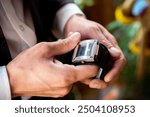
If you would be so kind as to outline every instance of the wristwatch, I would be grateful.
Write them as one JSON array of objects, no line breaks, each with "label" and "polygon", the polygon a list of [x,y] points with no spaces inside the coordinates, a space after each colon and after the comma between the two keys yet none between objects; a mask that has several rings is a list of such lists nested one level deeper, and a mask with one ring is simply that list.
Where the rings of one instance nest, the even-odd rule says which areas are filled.
[{"label": "wristwatch", "polygon": [[99,66],[99,71],[96,77],[97,78],[101,80],[104,80],[104,77],[111,68],[111,64],[110,59],[111,61],[111,56],[107,48],[97,40],[95,39],[92,39],[88,40],[84,40],[79,43],[74,50],[72,59],[72,63],[75,65],[90,64],[94,64]]}]

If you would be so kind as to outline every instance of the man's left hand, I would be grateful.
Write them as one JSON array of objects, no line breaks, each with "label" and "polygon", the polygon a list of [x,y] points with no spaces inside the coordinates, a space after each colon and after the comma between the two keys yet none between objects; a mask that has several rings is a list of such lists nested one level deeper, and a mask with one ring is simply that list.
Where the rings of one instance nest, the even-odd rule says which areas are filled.
[{"label": "man's left hand", "polygon": [[100,24],[93,21],[91,21],[87,19],[83,16],[79,15],[75,15],[70,18],[65,27],[65,32],[64,32],[66,36],[71,32],[78,32],[81,34],[81,38],[82,40],[89,39],[98,39],[100,43],[101,43],[107,47],[111,55],[114,60],[113,66],[111,70],[108,72],[104,78],[104,81],[96,79],[90,79],[82,81],[84,83],[88,85],[92,88],[101,89],[106,88],[108,84],[114,80],[119,74],[125,64],[126,59],[125,58],[123,54],[123,53],[119,47],[117,42],[113,35],[111,34],[101,25]]}]

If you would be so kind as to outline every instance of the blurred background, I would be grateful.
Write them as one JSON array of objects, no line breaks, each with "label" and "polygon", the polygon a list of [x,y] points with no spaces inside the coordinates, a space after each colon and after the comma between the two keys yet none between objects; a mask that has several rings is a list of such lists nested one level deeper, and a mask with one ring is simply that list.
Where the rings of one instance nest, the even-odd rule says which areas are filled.
[{"label": "blurred background", "polygon": [[127,59],[127,62],[125,66],[120,75],[115,82],[107,88],[103,90],[101,90],[91,89],[86,86],[81,84],[77,84],[77,87],[74,87],[75,97],[77,99],[97,99],[104,100],[102,99],[114,100],[123,99],[128,100],[128,99],[132,100],[141,99],[145,100],[150,99],[150,0],[75,0],[75,2],[83,11],[86,15],[88,19],[95,21],[101,24],[108,29],[108,31],[112,33],[116,38],[119,44],[119,45]]}]

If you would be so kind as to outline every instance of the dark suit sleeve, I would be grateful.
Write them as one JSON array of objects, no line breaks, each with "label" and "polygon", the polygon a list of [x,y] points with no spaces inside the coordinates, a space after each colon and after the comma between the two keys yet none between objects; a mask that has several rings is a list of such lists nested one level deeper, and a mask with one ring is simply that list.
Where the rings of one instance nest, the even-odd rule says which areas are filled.
[{"label": "dark suit sleeve", "polygon": [[28,8],[32,11],[31,12],[35,28],[36,33],[38,40],[39,41],[43,41],[43,39],[47,41],[48,38],[52,36],[52,33],[50,33],[54,20],[56,13],[60,8],[69,3],[73,3],[73,0],[24,0],[24,7],[25,9]]},{"label": "dark suit sleeve", "polygon": [[50,24],[51,27],[52,25],[53,24],[56,13],[60,8],[69,3],[73,3],[73,0],[39,0],[40,4],[39,2],[39,8],[41,17],[45,20],[46,24],[47,23],[47,20]]},{"label": "dark suit sleeve", "polygon": [[[47,11],[49,15],[52,19],[51,18],[52,22],[53,22],[55,15],[58,10],[65,5],[69,3],[73,3],[73,0],[48,0],[48,10]],[[43,1],[44,1],[45,0],[43,0]]]},{"label": "dark suit sleeve", "polygon": [[71,0],[47,0],[48,2],[48,3],[50,10],[52,10],[55,14],[58,10],[59,9],[63,6],[69,3],[73,3],[75,1]]}]

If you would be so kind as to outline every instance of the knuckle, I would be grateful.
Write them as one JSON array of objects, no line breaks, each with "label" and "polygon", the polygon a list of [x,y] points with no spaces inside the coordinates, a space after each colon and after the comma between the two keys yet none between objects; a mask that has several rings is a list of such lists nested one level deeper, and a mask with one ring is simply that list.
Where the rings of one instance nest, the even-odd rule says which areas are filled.
[{"label": "knuckle", "polygon": [[65,88],[64,90],[63,88],[61,95],[60,93],[60,97],[64,97],[66,95],[70,92],[70,89],[69,88]]},{"label": "knuckle", "polygon": [[110,43],[111,44],[107,39],[102,39],[101,42],[102,44],[106,44]]},{"label": "knuckle", "polygon": [[57,98],[61,97],[59,95],[55,95],[51,97]]},{"label": "knuckle", "polygon": [[37,46],[42,47],[46,45],[46,42],[41,42],[37,44],[39,45]]},{"label": "knuckle", "polygon": [[48,49],[48,46],[47,42],[41,42],[38,44],[39,48],[44,49]]},{"label": "knuckle", "polygon": [[69,75],[64,74],[63,79],[62,78],[61,83],[62,87],[65,87],[70,85],[71,83],[70,84],[70,79],[71,79]]},{"label": "knuckle", "polygon": [[67,78],[63,78],[63,80],[61,80],[61,86],[64,87],[68,86],[69,82],[68,84]]},{"label": "knuckle", "polygon": [[63,97],[65,96],[70,92],[71,88],[72,87],[69,87],[59,90],[59,92],[52,97],[56,98]]},{"label": "knuckle", "polygon": [[102,39],[104,40],[101,40],[101,43],[107,47],[108,48],[109,48],[113,47],[112,43],[106,39]]},{"label": "knuckle", "polygon": [[47,53],[49,50],[49,44],[48,46],[47,42],[41,42],[37,44],[39,45],[38,46],[39,48],[41,53]]},{"label": "knuckle", "polygon": [[64,75],[64,81],[63,79],[64,85],[69,85],[75,82],[77,78],[77,76],[75,66],[71,65],[65,65],[67,73],[66,71]]},{"label": "knuckle", "polygon": [[97,32],[100,32],[100,28],[96,25],[92,25],[89,29],[91,33],[91,31]]},{"label": "knuckle", "polygon": [[66,95],[63,96],[62,94],[58,94],[53,96],[55,98],[60,98],[65,96]]},{"label": "knuckle", "polygon": [[61,49],[63,48],[59,48],[62,47],[63,47],[64,50],[69,50],[70,45],[71,47],[71,43],[69,43],[65,38],[64,40],[60,40],[61,46],[58,48]]},{"label": "knuckle", "polygon": [[64,40],[60,40],[62,45],[65,47],[67,47],[69,45],[68,41]]},{"label": "knuckle", "polygon": [[126,59],[127,58],[123,57],[121,59],[122,64],[125,65],[126,63]]},{"label": "knuckle", "polygon": [[113,35],[111,35],[111,39],[113,42],[113,43],[117,44],[118,43],[116,39]]},{"label": "knuckle", "polygon": [[69,79],[72,79],[70,75],[69,75],[65,77],[64,78],[61,82],[62,87],[64,87],[68,86],[72,84],[72,81]]}]

